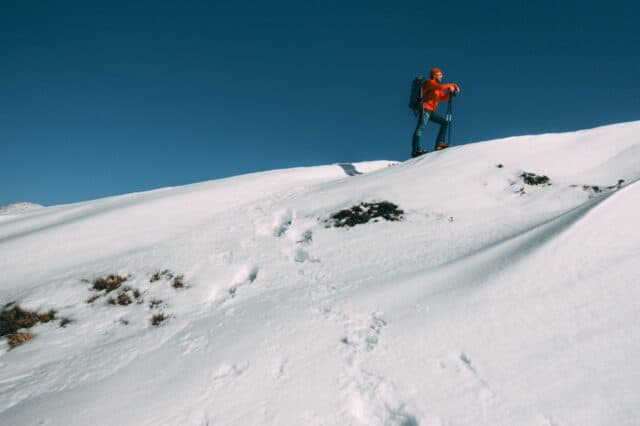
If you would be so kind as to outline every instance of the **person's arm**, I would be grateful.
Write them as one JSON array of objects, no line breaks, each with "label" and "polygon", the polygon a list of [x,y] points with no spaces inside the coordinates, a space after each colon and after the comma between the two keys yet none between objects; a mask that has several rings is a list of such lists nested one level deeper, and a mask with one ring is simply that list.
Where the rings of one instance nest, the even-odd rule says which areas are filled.
[{"label": "person's arm", "polygon": [[446,84],[441,84],[442,89],[446,91],[452,91],[459,92],[460,90],[459,86],[455,83],[448,83]]},{"label": "person's arm", "polygon": [[428,80],[425,86],[424,94],[428,91],[432,91],[435,95],[439,101],[447,101],[449,98],[449,92],[459,92],[460,90],[459,86],[455,83],[449,83],[441,84],[433,80]]}]

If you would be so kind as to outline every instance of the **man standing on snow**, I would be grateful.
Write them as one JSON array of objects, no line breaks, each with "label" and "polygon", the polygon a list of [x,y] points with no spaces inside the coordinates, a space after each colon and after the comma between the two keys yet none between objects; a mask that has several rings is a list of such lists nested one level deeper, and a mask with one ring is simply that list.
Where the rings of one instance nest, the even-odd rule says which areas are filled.
[{"label": "man standing on snow", "polygon": [[414,132],[412,143],[412,157],[416,157],[427,152],[422,150],[420,143],[422,135],[428,121],[431,121],[441,125],[437,136],[434,150],[440,150],[446,148],[445,138],[449,124],[449,121],[444,117],[436,112],[439,101],[444,101],[448,100],[450,95],[460,92],[459,86],[454,83],[442,84],[443,72],[438,68],[432,68],[430,72],[430,78],[423,83],[421,89],[422,109],[417,126]]}]

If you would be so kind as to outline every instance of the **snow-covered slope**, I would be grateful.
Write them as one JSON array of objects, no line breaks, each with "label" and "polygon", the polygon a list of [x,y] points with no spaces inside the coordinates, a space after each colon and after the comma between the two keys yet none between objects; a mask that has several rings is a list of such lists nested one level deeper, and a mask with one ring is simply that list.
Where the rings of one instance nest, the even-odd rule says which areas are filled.
[{"label": "snow-covered slope", "polygon": [[[43,209],[3,218],[0,222],[0,300],[43,311],[53,309],[73,322],[62,329],[54,323],[36,325],[32,341],[0,355],[0,424],[262,425],[267,424],[342,425],[638,425],[640,393],[640,227],[636,224],[640,198],[640,121],[578,132],[509,138],[453,148],[401,163],[377,162],[281,170]],[[348,228],[327,227],[325,221],[333,213],[365,201],[391,201],[405,211],[400,222],[379,221]],[[126,284],[141,291],[140,304],[110,305],[105,296],[87,304],[92,280],[115,272],[128,277]],[[167,270],[183,275],[187,288],[173,288],[167,273],[152,283],[153,272]],[[524,171],[549,176],[551,185],[527,185],[521,175]],[[150,325],[150,318],[161,311],[170,317],[158,326]]]},{"label": "snow-covered slope", "polygon": [[38,204],[27,202],[19,202],[0,206],[0,215],[8,215],[21,213],[41,208],[44,206]]}]

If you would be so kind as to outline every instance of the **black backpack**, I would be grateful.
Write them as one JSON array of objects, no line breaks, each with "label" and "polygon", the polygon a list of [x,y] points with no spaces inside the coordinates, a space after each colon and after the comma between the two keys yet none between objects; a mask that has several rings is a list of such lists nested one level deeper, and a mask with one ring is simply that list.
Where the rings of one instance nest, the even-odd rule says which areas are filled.
[{"label": "black backpack", "polygon": [[421,112],[423,108],[422,86],[425,80],[423,76],[419,75],[412,81],[409,102],[408,107],[412,110],[415,117],[418,117]]}]

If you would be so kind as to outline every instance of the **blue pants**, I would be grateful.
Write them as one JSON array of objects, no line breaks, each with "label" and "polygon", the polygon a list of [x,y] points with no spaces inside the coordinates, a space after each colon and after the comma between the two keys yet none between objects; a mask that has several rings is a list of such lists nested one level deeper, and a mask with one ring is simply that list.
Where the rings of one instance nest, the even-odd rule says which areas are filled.
[{"label": "blue pants", "polygon": [[417,126],[414,132],[412,143],[412,148],[413,152],[417,151],[421,149],[420,143],[425,128],[428,121],[431,121],[441,125],[437,136],[434,148],[440,143],[445,143],[446,134],[449,124],[445,117],[442,116],[434,111],[423,109],[421,114],[420,114]]}]

